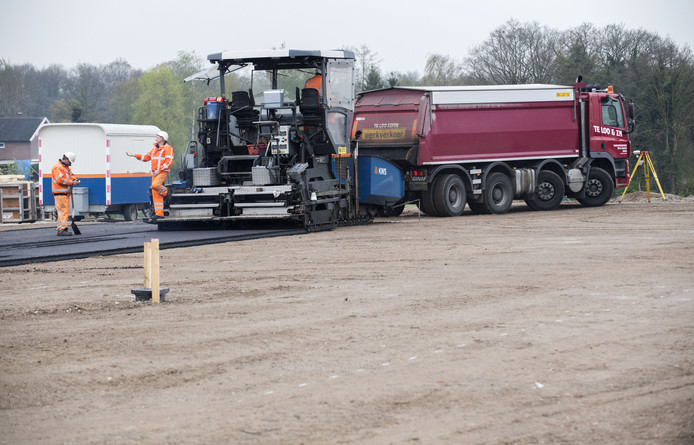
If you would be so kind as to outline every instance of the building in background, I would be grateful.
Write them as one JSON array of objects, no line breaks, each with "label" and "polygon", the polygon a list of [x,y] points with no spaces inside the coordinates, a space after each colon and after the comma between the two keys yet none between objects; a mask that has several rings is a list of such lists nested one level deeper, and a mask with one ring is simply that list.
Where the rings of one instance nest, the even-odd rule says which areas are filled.
[{"label": "building in background", "polygon": [[[22,172],[31,176],[31,165],[37,165],[39,160],[38,133],[38,129],[43,125],[49,122],[47,118],[43,117],[0,117],[0,165],[15,164],[17,172]],[[33,178],[27,177],[28,180]]]}]

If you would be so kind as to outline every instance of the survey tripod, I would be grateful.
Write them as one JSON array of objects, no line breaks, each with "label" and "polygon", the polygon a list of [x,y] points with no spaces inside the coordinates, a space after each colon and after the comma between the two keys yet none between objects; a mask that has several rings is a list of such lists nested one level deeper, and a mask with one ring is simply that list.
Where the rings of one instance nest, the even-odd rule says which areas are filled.
[{"label": "survey tripod", "polygon": [[651,196],[650,189],[650,173],[651,171],[660,191],[663,200],[667,200],[666,199],[664,194],[655,169],[652,162],[648,151],[642,151],[639,156],[637,162],[631,175],[628,183],[619,201],[621,203],[638,168],[642,163],[644,166],[644,170],[646,183],[647,199],[649,203]]}]

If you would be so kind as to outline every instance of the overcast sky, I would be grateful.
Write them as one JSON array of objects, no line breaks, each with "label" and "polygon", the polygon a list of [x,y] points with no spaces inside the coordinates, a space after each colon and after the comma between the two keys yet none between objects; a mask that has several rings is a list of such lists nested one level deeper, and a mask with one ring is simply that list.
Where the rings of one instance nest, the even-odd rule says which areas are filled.
[{"label": "overcast sky", "polygon": [[347,1],[285,0],[240,1],[142,0],[0,0],[0,58],[12,64],[30,63],[41,69],[56,63],[71,68],[82,62],[101,66],[122,57],[135,68],[146,69],[176,58],[179,51],[195,52],[201,56],[225,50],[269,49],[284,44],[287,48],[306,49],[332,49],[365,45],[377,54],[383,72],[423,72],[427,56],[436,52],[462,61],[470,48],[486,40],[490,32],[513,18],[523,23],[535,21],[552,29],[565,30],[589,21],[599,27],[608,24],[623,24],[628,29],[642,28],[694,49],[694,0],[575,1],[503,0],[456,1],[452,0],[351,0]]}]

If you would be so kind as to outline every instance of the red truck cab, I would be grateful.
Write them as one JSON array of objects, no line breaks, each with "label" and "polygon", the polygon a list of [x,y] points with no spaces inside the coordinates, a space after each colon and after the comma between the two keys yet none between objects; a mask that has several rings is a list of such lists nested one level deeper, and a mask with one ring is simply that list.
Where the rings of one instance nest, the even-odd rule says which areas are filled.
[{"label": "red truck cab", "polygon": [[589,104],[588,109],[588,145],[591,159],[612,159],[615,164],[615,177],[616,187],[626,187],[629,180],[629,170],[628,159],[631,155],[631,142],[627,135],[634,129],[629,125],[633,120],[633,111],[628,114],[624,111],[630,111],[630,104],[625,108],[623,98],[613,93],[610,86],[607,92],[588,92],[582,93],[582,100]]}]

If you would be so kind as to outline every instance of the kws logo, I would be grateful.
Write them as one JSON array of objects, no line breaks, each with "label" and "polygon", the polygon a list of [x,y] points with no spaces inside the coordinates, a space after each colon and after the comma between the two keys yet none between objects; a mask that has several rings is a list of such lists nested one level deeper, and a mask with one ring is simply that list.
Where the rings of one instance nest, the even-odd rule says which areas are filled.
[{"label": "kws logo", "polygon": [[377,175],[381,175],[386,176],[387,174],[387,168],[381,167],[375,167],[374,170],[374,174]]}]

